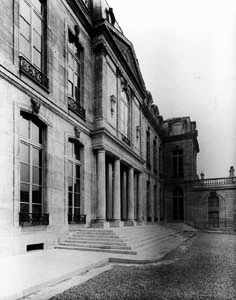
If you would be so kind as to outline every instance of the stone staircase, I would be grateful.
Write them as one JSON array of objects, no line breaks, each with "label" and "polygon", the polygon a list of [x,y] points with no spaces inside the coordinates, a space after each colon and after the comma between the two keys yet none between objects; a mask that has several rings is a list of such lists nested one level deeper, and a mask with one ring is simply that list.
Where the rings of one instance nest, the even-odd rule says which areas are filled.
[{"label": "stone staircase", "polygon": [[87,251],[107,252],[109,253],[131,255],[138,255],[144,253],[152,253],[168,244],[174,243],[186,239],[186,232],[188,231],[192,232],[192,227],[186,227],[185,223],[184,225],[179,224],[175,230],[174,225],[170,226],[166,225],[157,224],[153,225],[131,226],[107,229],[83,228],[70,232],[69,236],[59,243],[55,248],[62,249],[69,249]]}]

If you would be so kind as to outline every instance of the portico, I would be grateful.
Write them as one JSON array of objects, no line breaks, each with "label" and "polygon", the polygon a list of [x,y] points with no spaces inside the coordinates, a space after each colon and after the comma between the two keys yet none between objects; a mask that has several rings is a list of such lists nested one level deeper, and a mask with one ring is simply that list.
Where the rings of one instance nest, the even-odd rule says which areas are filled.
[{"label": "portico", "polygon": [[97,193],[96,214],[96,218],[93,222],[93,225],[101,227],[105,226],[106,227],[132,226],[137,223],[141,223],[143,218],[142,211],[142,172],[127,162],[102,148],[96,151],[97,165]]}]

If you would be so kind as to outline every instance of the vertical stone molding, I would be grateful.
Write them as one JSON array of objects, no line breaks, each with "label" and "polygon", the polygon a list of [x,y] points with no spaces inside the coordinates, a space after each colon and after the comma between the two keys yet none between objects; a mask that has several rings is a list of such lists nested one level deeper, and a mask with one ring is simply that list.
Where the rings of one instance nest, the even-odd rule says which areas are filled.
[{"label": "vertical stone molding", "polygon": [[134,169],[132,167],[129,169],[128,176],[128,220],[134,220]]},{"label": "vertical stone molding", "polygon": [[143,203],[143,178],[142,173],[139,173],[138,176],[138,221],[142,221],[142,217]]},{"label": "vertical stone molding", "polygon": [[120,182],[120,160],[118,159],[116,159],[114,163],[114,220],[118,220],[118,222],[121,218],[121,207]]},{"label": "vertical stone molding", "polygon": [[105,221],[106,215],[106,187],[105,182],[106,184],[105,164],[105,150],[103,149],[99,150],[98,149],[97,156],[97,221]]}]

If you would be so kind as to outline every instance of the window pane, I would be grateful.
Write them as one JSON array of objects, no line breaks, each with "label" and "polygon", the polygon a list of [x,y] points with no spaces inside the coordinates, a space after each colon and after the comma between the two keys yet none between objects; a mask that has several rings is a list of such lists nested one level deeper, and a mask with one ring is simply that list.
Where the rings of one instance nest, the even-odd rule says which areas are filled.
[{"label": "window pane", "polygon": [[80,180],[78,179],[76,179],[76,183],[74,185],[74,190],[76,193],[80,193]]},{"label": "window pane", "polygon": [[74,148],[74,152],[75,158],[76,160],[80,160],[80,148],[77,143],[77,146],[75,143]]},{"label": "window pane", "polygon": [[75,195],[74,193],[74,206],[76,207],[80,207],[80,194],[76,193]]},{"label": "window pane", "polygon": [[74,176],[73,175],[72,171],[73,173],[73,164],[70,162],[68,162],[68,166],[67,170],[68,174],[66,174],[70,177]]},{"label": "window pane", "polygon": [[25,19],[26,20],[27,20],[29,24],[30,22],[30,8],[28,4],[23,0],[21,0],[20,3],[20,11],[21,17],[22,15]]},{"label": "window pane", "polygon": [[31,60],[30,53],[30,44],[21,34],[20,36],[20,51],[24,56],[30,60]]},{"label": "window pane", "polygon": [[73,74],[74,76],[73,71],[70,67],[68,70],[68,80],[72,82],[73,84],[74,80],[73,82]]},{"label": "window pane", "polygon": [[42,198],[42,194],[41,191],[42,191],[41,187],[33,185],[32,196],[32,203],[41,203]]},{"label": "window pane", "polygon": [[78,178],[79,180],[80,176],[80,166],[78,165],[76,165],[76,175],[75,173],[76,178]]},{"label": "window pane", "polygon": [[68,206],[72,206],[72,193],[68,193]]},{"label": "window pane", "polygon": [[39,69],[41,69],[41,53],[39,52],[34,48],[33,49],[33,64]]},{"label": "window pane", "polygon": [[39,126],[32,122],[31,125],[31,136],[32,140],[33,140],[38,143],[42,143],[42,131]]},{"label": "window pane", "polygon": [[74,214],[78,216],[79,214],[80,216],[80,208],[75,208],[74,210]]},{"label": "window pane", "polygon": [[33,27],[35,31],[37,31],[41,36],[42,30],[42,22],[39,16],[34,12],[33,13]]},{"label": "window pane", "polygon": [[69,141],[68,144],[68,155],[69,157],[73,157],[73,143]]},{"label": "window pane", "polygon": [[40,166],[42,166],[42,151],[38,149],[34,148],[33,149],[33,165]]},{"label": "window pane", "polygon": [[27,165],[23,163],[21,163],[20,167],[21,181],[25,182],[29,182],[29,165]]},{"label": "window pane", "polygon": [[29,213],[29,204],[21,203],[20,204],[20,212],[25,213]]},{"label": "window pane", "polygon": [[42,180],[41,179],[42,175],[41,177],[41,168],[35,167],[33,167],[33,183],[36,184],[40,185]]},{"label": "window pane", "polygon": [[20,18],[20,33],[24,36],[27,41],[31,40],[30,39],[30,26],[21,16]]},{"label": "window pane", "polygon": [[68,191],[71,192],[72,192],[73,186],[73,179],[70,177],[68,177]]},{"label": "window pane", "polygon": [[69,96],[73,96],[73,83],[69,81],[68,82],[68,94]]},{"label": "window pane", "polygon": [[25,144],[21,143],[20,146],[20,161],[23,162],[29,163],[29,146]]},{"label": "window pane", "polygon": [[68,65],[72,70],[73,68],[73,57],[70,52],[69,54],[68,52]]},{"label": "window pane", "polygon": [[20,189],[20,201],[23,202],[29,202],[29,185],[27,184],[21,184]]},{"label": "window pane", "polygon": [[33,44],[34,48],[38,50],[39,53],[41,53],[41,35],[40,35],[35,31],[33,31]]},{"label": "window pane", "polygon": [[24,137],[29,138],[29,121],[21,116],[20,119],[20,135]]},{"label": "window pane", "polygon": [[40,14],[41,12],[41,7],[42,9],[41,1],[39,0],[32,0],[32,5],[33,3],[34,9],[35,7]]},{"label": "window pane", "polygon": [[41,214],[41,210],[42,206],[40,205],[32,205],[32,213],[35,214]]}]

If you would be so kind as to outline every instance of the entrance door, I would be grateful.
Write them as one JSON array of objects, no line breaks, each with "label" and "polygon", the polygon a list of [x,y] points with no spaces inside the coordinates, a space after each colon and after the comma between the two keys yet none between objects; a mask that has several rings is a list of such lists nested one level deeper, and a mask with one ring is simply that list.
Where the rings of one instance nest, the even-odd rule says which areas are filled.
[{"label": "entrance door", "polygon": [[208,199],[208,226],[211,228],[219,228],[219,197],[216,195],[211,195]]},{"label": "entrance door", "polygon": [[173,197],[173,220],[175,221],[179,221],[179,222],[184,220],[184,207],[183,194],[183,190],[181,188],[177,188],[174,190]]}]

